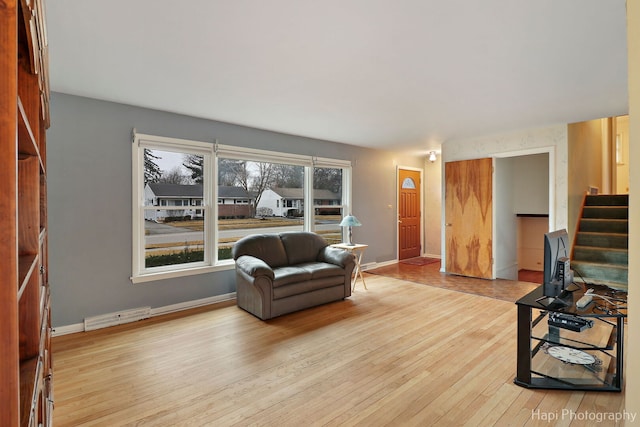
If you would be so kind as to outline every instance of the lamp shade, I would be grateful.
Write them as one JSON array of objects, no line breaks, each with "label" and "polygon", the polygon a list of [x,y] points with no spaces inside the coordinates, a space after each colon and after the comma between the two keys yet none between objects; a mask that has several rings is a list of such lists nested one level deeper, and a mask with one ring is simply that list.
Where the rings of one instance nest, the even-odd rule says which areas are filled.
[{"label": "lamp shade", "polygon": [[344,227],[348,227],[348,245],[354,246],[352,245],[354,245],[352,241],[352,227],[356,226],[360,226],[362,225],[358,219],[355,216],[351,215],[346,215],[342,220],[340,224],[340,226]]},{"label": "lamp shade", "polygon": [[360,226],[362,225],[358,219],[355,216],[351,215],[346,215],[342,220],[340,224],[340,226],[346,226],[350,227],[355,226]]}]

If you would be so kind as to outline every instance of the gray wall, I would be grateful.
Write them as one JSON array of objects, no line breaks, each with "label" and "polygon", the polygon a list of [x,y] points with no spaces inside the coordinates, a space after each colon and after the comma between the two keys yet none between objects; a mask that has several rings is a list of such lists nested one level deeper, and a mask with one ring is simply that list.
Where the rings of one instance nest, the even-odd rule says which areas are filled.
[{"label": "gray wall", "polygon": [[234,292],[235,288],[233,270],[132,285],[130,280],[132,247],[131,224],[131,132],[134,127],[141,133],[204,141],[218,140],[222,144],[349,160],[353,163],[353,212],[364,225],[354,229],[354,240],[370,245],[363,260],[364,264],[396,260],[396,165],[423,167],[424,158],[283,134],[163,112],[53,92],[51,102],[51,126],[47,134],[49,258],[54,327],[80,323],[87,317],[143,306],[162,307]]},{"label": "gray wall", "polygon": [[536,214],[549,215],[549,153],[542,153],[523,156],[513,157],[513,170],[517,173],[513,173],[510,178],[514,183],[513,188],[514,196],[513,212],[517,214]]}]

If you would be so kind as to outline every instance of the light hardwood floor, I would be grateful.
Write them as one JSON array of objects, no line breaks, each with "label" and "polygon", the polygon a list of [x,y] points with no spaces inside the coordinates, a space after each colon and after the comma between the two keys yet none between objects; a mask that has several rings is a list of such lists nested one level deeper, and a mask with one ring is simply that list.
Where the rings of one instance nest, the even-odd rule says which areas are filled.
[{"label": "light hardwood floor", "polygon": [[[319,425],[480,426],[621,425],[607,421],[599,423],[562,418],[563,410],[581,414],[598,414],[624,411],[624,394],[529,390],[513,385],[516,366],[516,306],[511,302],[376,275],[366,274],[367,292],[359,286],[351,298],[264,322],[237,308],[233,302],[206,307],[96,331],[53,338],[55,404],[54,423],[56,427],[89,425],[110,426],[133,425],[172,426],[314,426]],[[558,416],[558,422],[548,422],[548,416]]]}]

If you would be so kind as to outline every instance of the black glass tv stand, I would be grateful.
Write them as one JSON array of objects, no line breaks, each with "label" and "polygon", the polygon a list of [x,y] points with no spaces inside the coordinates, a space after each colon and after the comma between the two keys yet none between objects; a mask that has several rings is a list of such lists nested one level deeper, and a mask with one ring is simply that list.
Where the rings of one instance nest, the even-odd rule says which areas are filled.
[{"label": "black glass tv stand", "polygon": [[564,295],[560,303],[543,295],[543,287],[541,286],[517,301],[517,371],[514,383],[523,387],[537,389],[554,389],[592,391],[621,391],[623,376],[623,355],[624,321],[626,317],[626,302],[620,299],[620,293],[613,298],[606,287],[595,287],[595,294],[604,296],[606,300],[595,296],[593,301],[583,308],[577,308],[575,304],[583,295],[584,291],[580,290]]}]

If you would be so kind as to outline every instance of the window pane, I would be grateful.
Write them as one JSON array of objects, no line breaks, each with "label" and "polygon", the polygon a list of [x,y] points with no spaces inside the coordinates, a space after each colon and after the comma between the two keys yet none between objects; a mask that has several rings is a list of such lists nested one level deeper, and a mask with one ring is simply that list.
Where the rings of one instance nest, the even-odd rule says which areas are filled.
[{"label": "window pane", "polygon": [[204,156],[182,152],[153,149],[145,149],[145,180],[144,195],[145,207],[154,206],[167,207],[163,209],[145,209],[145,268],[200,262],[204,261],[204,210],[191,207],[203,206],[203,191],[202,176]]},{"label": "window pane", "polygon": [[342,241],[342,231],[339,225],[342,218],[343,208],[342,194],[343,176],[343,171],[339,168],[327,168],[315,167],[314,172],[313,181],[314,215],[315,232],[323,236],[330,244],[334,243],[338,243]]},{"label": "window pane", "polygon": [[134,142],[137,152],[133,166],[134,182],[138,184],[133,189],[133,200],[141,203],[133,210],[133,246],[132,279],[135,283],[149,280],[151,276],[144,277],[152,272],[154,278],[161,277],[165,273],[172,276],[176,270],[210,265],[212,260],[209,233],[205,234],[204,229],[210,230],[212,221],[209,192],[204,193],[205,188],[210,189],[210,183],[203,180],[209,176],[203,168],[210,167],[214,146],[210,143],[169,138],[135,133]]},{"label": "window pane", "polygon": [[330,244],[338,243],[342,242],[342,230],[339,224],[342,218],[342,213],[343,209],[339,207],[335,214],[316,214],[314,220],[315,228],[315,232],[320,235]]},{"label": "window pane", "polygon": [[[200,216],[192,219],[190,215],[179,216],[186,210],[174,210],[170,211],[174,216],[165,219],[161,223],[145,219],[145,268],[201,262],[204,260],[204,217],[203,210],[199,211]],[[145,209],[145,217],[158,211]],[[194,217],[197,212],[194,210]]]},{"label": "window pane", "polygon": [[202,202],[203,196],[202,173],[204,157],[200,155],[171,151],[148,149],[144,149],[144,206],[187,206]]},{"label": "window pane", "polygon": [[402,188],[405,189],[415,189],[416,187],[415,183],[412,178],[407,177],[407,178],[404,179],[402,183]]},{"label": "window pane", "polygon": [[231,259],[230,247],[240,238],[250,234],[294,230],[303,230],[304,220],[304,167],[302,166],[244,160],[218,158],[218,260]]}]

